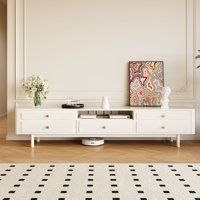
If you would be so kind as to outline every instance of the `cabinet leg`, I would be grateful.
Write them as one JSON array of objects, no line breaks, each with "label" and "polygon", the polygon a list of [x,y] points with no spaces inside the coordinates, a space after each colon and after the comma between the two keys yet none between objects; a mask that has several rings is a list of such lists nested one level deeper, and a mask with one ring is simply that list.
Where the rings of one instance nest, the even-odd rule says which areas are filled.
[{"label": "cabinet leg", "polygon": [[180,146],[180,134],[177,134],[176,137],[176,144],[179,149]]},{"label": "cabinet leg", "polygon": [[40,140],[40,139],[41,138],[37,137],[37,141],[39,144]]},{"label": "cabinet leg", "polygon": [[31,147],[34,148],[34,135],[31,135]]},{"label": "cabinet leg", "polygon": [[173,138],[171,136],[170,138],[170,142],[173,142]]}]

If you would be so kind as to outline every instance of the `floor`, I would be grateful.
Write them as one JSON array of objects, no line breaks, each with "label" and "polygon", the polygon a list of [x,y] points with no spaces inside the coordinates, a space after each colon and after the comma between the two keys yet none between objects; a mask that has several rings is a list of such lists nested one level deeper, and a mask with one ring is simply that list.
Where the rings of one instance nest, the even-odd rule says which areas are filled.
[{"label": "floor", "polygon": [[49,163],[47,162],[60,163],[64,162],[71,163],[91,163],[95,162],[100,163],[128,163],[132,162],[143,163],[175,163],[188,162],[193,163],[200,162],[200,141],[183,141],[181,144],[181,148],[177,148],[175,142],[173,143],[166,141],[106,141],[105,145],[97,147],[89,147],[81,145],[79,141],[42,141],[36,145],[34,149],[30,148],[30,141],[6,141],[6,118],[0,118],[0,163]]}]

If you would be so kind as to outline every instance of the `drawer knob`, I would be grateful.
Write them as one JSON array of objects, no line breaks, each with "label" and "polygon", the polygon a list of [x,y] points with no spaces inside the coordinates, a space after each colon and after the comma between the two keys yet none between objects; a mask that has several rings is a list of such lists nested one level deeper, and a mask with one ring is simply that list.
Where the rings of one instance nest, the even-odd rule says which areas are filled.
[{"label": "drawer knob", "polygon": [[102,129],[106,129],[106,126],[102,126]]},{"label": "drawer knob", "polygon": [[49,129],[49,126],[44,127],[47,129]]},{"label": "drawer knob", "polygon": [[165,115],[161,115],[162,118],[165,118]]},{"label": "drawer knob", "polygon": [[165,126],[161,126],[161,129],[165,129]]},{"label": "drawer knob", "polygon": [[49,114],[48,114],[44,117],[49,118]]}]

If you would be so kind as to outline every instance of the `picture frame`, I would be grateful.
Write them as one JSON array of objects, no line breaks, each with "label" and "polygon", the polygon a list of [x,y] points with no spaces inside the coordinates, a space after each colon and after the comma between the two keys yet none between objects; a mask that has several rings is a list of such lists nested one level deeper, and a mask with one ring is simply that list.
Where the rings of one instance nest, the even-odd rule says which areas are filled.
[{"label": "picture frame", "polygon": [[129,77],[130,99],[130,106],[143,107],[156,107],[161,106],[162,90],[164,86],[164,62],[162,61],[129,61]]}]

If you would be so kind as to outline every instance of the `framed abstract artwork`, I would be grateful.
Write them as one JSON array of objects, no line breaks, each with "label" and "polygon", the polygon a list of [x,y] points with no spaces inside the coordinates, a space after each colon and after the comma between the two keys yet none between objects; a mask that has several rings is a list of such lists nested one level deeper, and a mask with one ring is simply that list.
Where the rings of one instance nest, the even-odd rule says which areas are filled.
[{"label": "framed abstract artwork", "polygon": [[130,85],[130,106],[161,106],[162,89],[164,85],[164,66],[163,61],[130,61],[129,64],[129,72],[130,77],[129,81]]}]

